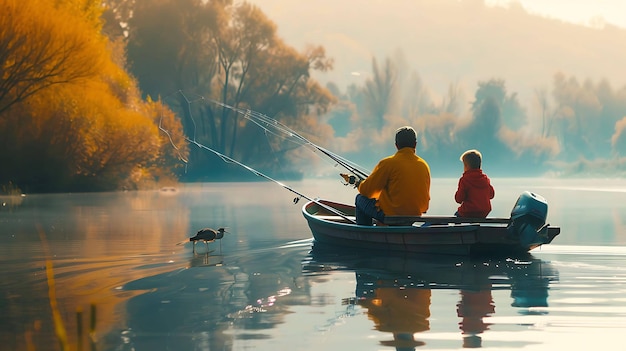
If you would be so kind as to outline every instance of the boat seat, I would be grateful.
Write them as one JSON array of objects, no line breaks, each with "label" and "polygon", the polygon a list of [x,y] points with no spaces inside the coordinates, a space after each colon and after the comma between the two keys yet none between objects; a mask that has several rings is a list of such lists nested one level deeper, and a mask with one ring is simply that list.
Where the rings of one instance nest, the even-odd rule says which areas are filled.
[{"label": "boat seat", "polygon": [[505,224],[510,222],[510,218],[498,218],[494,217],[488,218],[467,218],[451,216],[385,216],[384,225],[393,226],[411,226],[414,222],[434,224],[452,224],[475,223],[500,223]]},{"label": "boat seat", "polygon": [[[419,216],[385,216],[385,220],[383,224],[383,225],[394,226],[411,226],[413,223],[418,222],[425,222],[423,218]],[[439,223],[443,223],[445,222],[441,222]]]}]

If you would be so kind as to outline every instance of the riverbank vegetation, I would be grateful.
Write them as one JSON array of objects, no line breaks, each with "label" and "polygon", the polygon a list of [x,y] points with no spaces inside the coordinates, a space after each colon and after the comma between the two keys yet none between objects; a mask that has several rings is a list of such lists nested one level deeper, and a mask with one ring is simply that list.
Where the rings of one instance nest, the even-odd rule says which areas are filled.
[{"label": "riverbank vegetation", "polygon": [[[139,188],[146,183],[169,178],[174,179],[179,162],[170,162],[169,140],[157,130],[161,116],[169,116],[172,112],[161,103],[142,99],[135,80],[124,68],[123,48],[102,34],[101,7],[99,1],[77,1],[9,0],[0,5],[3,15],[0,19],[0,46],[2,54],[2,74],[0,97],[0,183],[10,184],[26,192],[89,191]],[[170,117],[164,120],[175,130],[181,122]]]},{"label": "riverbank vegetation", "polygon": [[474,92],[463,91],[463,83],[451,83],[446,93],[434,93],[401,53],[383,59],[372,58],[371,72],[361,83],[342,88],[331,82],[323,86],[312,75],[333,71],[333,60],[321,45],[310,44],[298,51],[279,37],[276,25],[257,5],[229,0],[60,0],[5,0],[0,7],[0,69],[0,185],[25,192],[101,191],[169,186],[178,181],[240,180],[245,173],[193,144],[202,144],[268,174],[295,177],[313,173],[311,159],[291,145],[276,139],[222,104],[258,111],[302,132],[307,138],[368,168],[393,151],[392,132],[401,125],[412,124],[419,132],[418,154],[429,162],[436,177],[459,175],[459,155],[468,148],[479,148],[485,157],[485,166],[492,175],[511,176],[576,173],[590,173],[601,168],[617,174],[624,171],[626,98],[623,88],[613,88],[607,79],[581,81],[574,75],[555,72],[551,88],[537,88],[533,106],[524,106],[505,79],[488,77],[476,83]]}]

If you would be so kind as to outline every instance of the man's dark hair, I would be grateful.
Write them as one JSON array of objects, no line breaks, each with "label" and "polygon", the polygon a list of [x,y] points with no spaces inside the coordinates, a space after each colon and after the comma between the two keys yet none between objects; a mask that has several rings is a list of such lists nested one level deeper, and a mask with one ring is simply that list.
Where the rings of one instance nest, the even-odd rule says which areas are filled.
[{"label": "man's dark hair", "polygon": [[399,149],[406,147],[416,148],[416,132],[412,127],[408,126],[400,127],[396,132],[395,140],[396,146]]}]

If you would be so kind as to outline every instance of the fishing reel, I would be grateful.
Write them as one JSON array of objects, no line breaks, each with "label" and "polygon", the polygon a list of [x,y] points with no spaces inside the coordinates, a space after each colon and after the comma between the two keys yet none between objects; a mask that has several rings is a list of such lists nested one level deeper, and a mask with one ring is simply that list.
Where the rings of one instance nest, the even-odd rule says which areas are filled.
[{"label": "fishing reel", "polygon": [[342,184],[346,185],[344,186],[353,185],[354,187],[355,188],[359,188],[358,187],[363,180],[359,177],[353,175],[343,174],[345,173],[340,173],[340,175],[343,179],[346,182]]}]

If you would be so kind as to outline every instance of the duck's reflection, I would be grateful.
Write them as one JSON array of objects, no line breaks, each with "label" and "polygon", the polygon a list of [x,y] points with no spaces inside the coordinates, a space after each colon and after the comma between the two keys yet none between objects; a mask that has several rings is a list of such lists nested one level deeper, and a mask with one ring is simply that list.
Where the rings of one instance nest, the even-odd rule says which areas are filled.
[{"label": "duck's reflection", "polygon": [[200,253],[194,252],[189,264],[191,267],[214,266],[221,266],[223,263],[223,256],[219,255],[214,255],[208,252],[204,252]]},{"label": "duck's reflection", "polygon": [[425,337],[420,340],[419,333],[430,330],[431,298],[433,290],[447,289],[458,290],[459,298],[456,307],[463,348],[482,348],[482,336],[491,326],[485,319],[495,313],[495,306],[492,294],[494,290],[510,289],[514,307],[546,307],[550,281],[557,279],[557,272],[549,263],[530,256],[519,259],[474,259],[463,257],[420,256],[392,254],[388,255],[359,252],[334,252],[325,247],[313,247],[307,269],[318,267],[355,271],[356,277],[356,303],[365,309],[376,330],[390,334],[386,340],[380,341],[381,345],[392,346],[397,350],[412,350],[425,344]]}]

